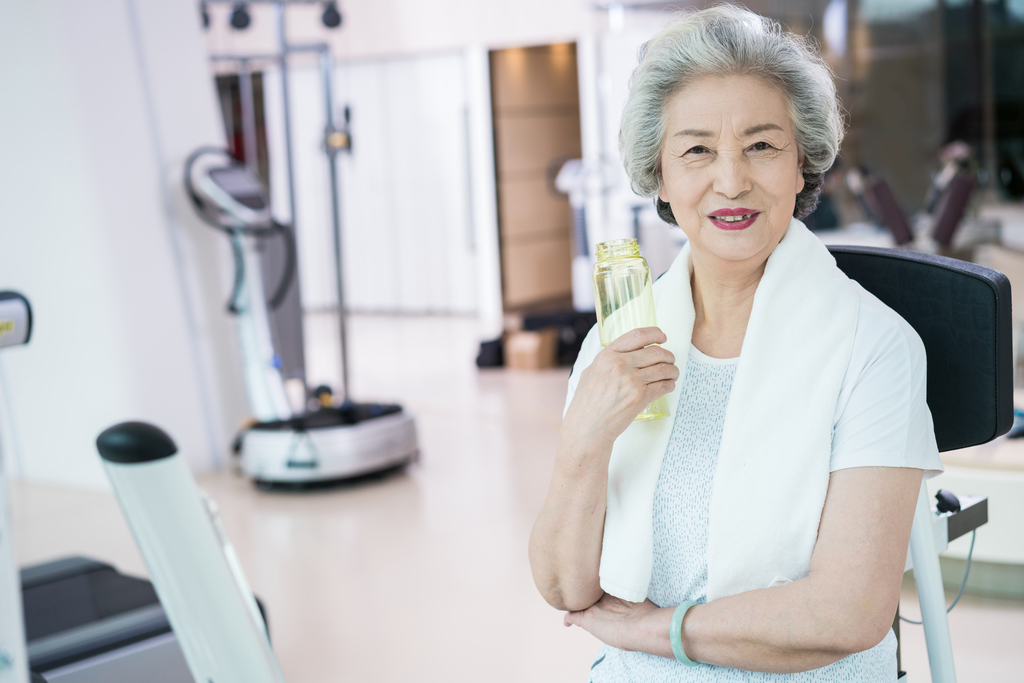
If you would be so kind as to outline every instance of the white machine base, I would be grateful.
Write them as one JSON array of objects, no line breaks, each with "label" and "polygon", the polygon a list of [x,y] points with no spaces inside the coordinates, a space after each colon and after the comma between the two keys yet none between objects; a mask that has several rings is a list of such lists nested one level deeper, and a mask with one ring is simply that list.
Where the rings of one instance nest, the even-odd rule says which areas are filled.
[{"label": "white machine base", "polygon": [[418,458],[417,437],[413,415],[402,412],[362,421],[352,425],[341,425],[309,429],[305,431],[286,429],[271,431],[252,429],[244,435],[241,448],[241,462],[244,473],[258,482],[271,483],[307,483],[347,478],[384,470]]}]

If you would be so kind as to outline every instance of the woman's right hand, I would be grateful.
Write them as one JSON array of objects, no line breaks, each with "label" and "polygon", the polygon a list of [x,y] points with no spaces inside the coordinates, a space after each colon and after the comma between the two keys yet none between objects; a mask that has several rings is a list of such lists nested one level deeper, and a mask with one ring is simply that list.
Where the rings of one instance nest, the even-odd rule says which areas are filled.
[{"label": "woman's right hand", "polygon": [[563,437],[577,444],[590,442],[609,452],[612,443],[650,402],[671,392],[680,374],[673,353],[655,344],[662,344],[668,339],[658,327],[643,327],[625,333],[599,352],[590,366],[583,371],[571,403],[563,421]]},{"label": "woman's right hand", "polygon": [[559,610],[583,611],[598,601],[603,594],[600,584],[599,572],[606,504],[608,465],[613,443],[648,403],[672,391],[679,374],[672,352],[653,344],[665,343],[667,337],[655,326],[627,332],[598,353],[591,365],[582,372],[572,400],[564,418],[548,494],[531,534],[530,560],[535,582],[544,599]]}]

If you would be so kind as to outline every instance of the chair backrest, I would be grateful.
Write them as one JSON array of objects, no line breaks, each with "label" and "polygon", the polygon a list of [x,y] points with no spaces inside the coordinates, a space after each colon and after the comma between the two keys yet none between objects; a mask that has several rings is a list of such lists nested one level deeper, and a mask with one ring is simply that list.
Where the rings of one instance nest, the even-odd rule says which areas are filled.
[{"label": "chair backrest", "polygon": [[903,250],[866,247],[830,246],[840,269],[904,318],[917,332],[924,344],[928,359],[927,400],[932,414],[939,451],[945,451],[985,443],[1007,432],[1013,423],[1012,333],[1010,285],[1008,279],[998,271],[951,258]]}]

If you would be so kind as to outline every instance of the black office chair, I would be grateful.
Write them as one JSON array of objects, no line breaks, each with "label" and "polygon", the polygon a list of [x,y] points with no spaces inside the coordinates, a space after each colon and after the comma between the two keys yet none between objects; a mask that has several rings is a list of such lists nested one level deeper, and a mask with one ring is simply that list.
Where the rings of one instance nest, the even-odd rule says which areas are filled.
[{"label": "black office chair", "polygon": [[[865,247],[833,246],[829,248],[841,270],[904,318],[920,335],[927,353],[927,401],[931,412],[939,451],[943,452],[989,442],[1009,430],[1013,422],[1013,372],[1010,285],[1005,275],[994,270],[951,258],[902,250]],[[944,596],[932,526],[936,517],[923,484],[912,531],[911,548],[933,683],[954,683],[955,679]],[[952,516],[946,520],[950,540],[987,520],[987,500],[983,510],[975,509],[970,524],[954,524]],[[899,634],[898,614],[894,627]]]}]

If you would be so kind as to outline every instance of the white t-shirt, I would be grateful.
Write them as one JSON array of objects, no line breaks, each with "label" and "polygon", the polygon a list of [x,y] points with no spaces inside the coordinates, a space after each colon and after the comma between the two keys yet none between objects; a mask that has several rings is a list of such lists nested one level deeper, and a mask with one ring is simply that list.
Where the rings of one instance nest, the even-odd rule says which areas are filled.
[{"label": "white t-shirt", "polygon": [[939,474],[944,470],[936,444],[931,414],[926,402],[926,359],[924,346],[915,330],[898,315],[855,282],[860,300],[860,308],[850,362],[840,390],[833,422],[833,440],[830,471],[854,467],[871,466],[907,467],[925,470],[926,479]]}]

